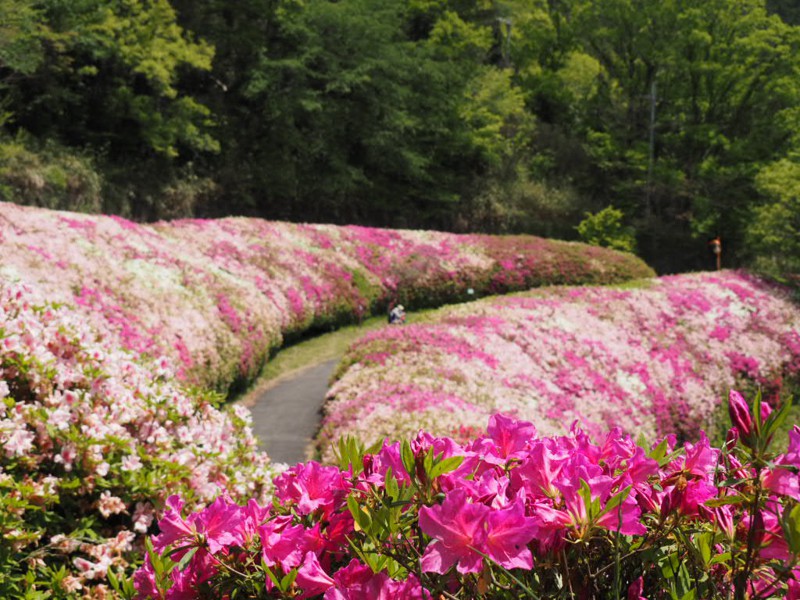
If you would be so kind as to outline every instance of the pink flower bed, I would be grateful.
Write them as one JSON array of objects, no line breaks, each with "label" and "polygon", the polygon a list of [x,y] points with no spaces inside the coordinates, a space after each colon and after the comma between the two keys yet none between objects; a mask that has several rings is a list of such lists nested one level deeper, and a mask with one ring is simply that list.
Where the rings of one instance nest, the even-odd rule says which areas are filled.
[{"label": "pink flower bed", "polygon": [[633,600],[664,598],[800,598],[800,476],[800,428],[794,427],[785,453],[772,451],[770,438],[787,413],[756,401],[752,410],[737,392],[730,392],[730,409],[734,425],[723,448],[714,448],[703,434],[696,443],[677,444],[674,434],[651,445],[642,439],[638,444],[615,428],[594,442],[579,428],[560,436],[540,437],[533,423],[492,415],[486,433],[466,443],[422,433],[401,443],[387,443],[367,453],[351,440],[340,443],[339,467],[300,463],[275,479],[275,501],[269,507],[252,500],[244,507],[222,497],[200,512],[187,513],[179,496],[170,498],[147,560],[133,578],[138,600],[186,600],[212,598],[312,598],[334,600],[469,598],[627,598]]},{"label": "pink flower bed", "polygon": [[47,304],[28,288],[0,281],[0,539],[0,597],[28,597],[21,590],[50,589],[56,580],[58,597],[81,590],[93,597],[102,597],[107,571],[127,568],[168,495],[179,492],[192,508],[211,502],[223,489],[234,498],[256,498],[264,502],[270,491],[273,473],[266,455],[257,451],[247,410],[218,411],[210,396],[187,392],[176,381],[167,359],[151,361],[118,347],[112,323],[103,329],[101,319],[89,324],[80,312]]},{"label": "pink flower bed", "polygon": [[717,410],[718,398],[744,378],[777,392],[783,375],[800,369],[800,311],[777,290],[739,272],[663,277],[642,289],[566,288],[451,307],[430,323],[386,328],[368,334],[351,348],[330,391],[320,442],[325,456],[330,457],[330,444],[343,435],[355,435],[367,443],[412,435],[421,427],[439,436],[479,430],[489,415],[498,411],[534,421],[541,432],[559,435],[575,420],[592,435],[617,426],[626,432],[648,436],[674,432],[694,437]]},{"label": "pink flower bed", "polygon": [[399,301],[413,308],[466,299],[468,287],[478,295],[551,283],[603,283],[653,275],[651,270],[634,256],[577,244],[522,237],[463,236],[433,232],[291,224],[240,218],[206,221],[180,221],[144,226],[113,217],[81,215],[0,203],[0,280],[24,282],[51,301],[68,303],[84,318],[116,337],[119,346],[141,353],[169,357],[181,377],[193,383],[225,390],[235,381],[256,376],[270,351],[281,345],[284,335],[354,321],[372,312],[384,310],[388,302]]}]

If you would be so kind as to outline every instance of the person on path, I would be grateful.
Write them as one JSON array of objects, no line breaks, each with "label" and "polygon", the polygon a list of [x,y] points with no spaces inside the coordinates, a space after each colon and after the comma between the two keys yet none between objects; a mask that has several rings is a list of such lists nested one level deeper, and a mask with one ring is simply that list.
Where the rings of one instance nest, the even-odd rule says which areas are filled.
[{"label": "person on path", "polygon": [[721,238],[718,236],[709,242],[709,245],[716,258],[716,269],[721,271],[721,259],[722,249]]},{"label": "person on path", "polygon": [[399,304],[392,309],[389,314],[388,320],[390,324],[400,325],[405,323],[406,319],[406,314],[403,305]]}]

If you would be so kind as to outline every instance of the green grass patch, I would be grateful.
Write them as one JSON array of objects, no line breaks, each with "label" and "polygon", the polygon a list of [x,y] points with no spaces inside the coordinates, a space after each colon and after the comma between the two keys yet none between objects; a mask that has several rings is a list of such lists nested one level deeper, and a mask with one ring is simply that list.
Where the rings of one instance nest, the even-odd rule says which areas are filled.
[{"label": "green grass patch", "polygon": [[387,325],[387,317],[377,316],[365,320],[360,324],[349,325],[311,338],[301,340],[283,347],[266,363],[259,376],[246,390],[229,400],[251,406],[260,394],[281,381],[305,369],[342,356],[350,344],[367,332]]},{"label": "green grass patch", "polygon": [[[229,401],[251,406],[261,394],[280,382],[301,372],[324,362],[342,357],[350,346],[367,332],[389,325],[386,316],[380,315],[367,319],[361,323],[345,326],[330,332],[303,339],[287,344],[271,357],[256,380],[240,393],[230,396]],[[407,313],[408,324],[436,322],[441,316],[460,304],[464,304],[479,301],[491,301],[501,296],[486,296],[461,303],[449,304],[438,308],[424,309]],[[640,279],[603,286],[624,289],[646,288],[653,284],[651,279]],[[549,286],[511,293],[503,296],[526,296],[546,294],[549,289],[563,286]]]}]

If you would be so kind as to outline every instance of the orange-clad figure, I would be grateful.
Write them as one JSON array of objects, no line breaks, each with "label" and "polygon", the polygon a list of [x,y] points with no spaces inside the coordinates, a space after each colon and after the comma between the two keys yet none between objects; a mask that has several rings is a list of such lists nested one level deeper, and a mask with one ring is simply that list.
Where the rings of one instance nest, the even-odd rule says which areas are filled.
[{"label": "orange-clad figure", "polygon": [[719,270],[721,269],[721,261],[722,247],[721,238],[718,236],[709,242],[712,251],[716,257],[716,269]]}]

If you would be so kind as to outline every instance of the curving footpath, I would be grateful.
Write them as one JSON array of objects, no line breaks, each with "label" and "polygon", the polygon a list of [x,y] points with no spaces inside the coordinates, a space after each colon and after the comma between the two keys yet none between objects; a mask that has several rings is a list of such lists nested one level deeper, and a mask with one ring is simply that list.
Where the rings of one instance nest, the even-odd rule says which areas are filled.
[{"label": "curving footpath", "polygon": [[253,431],[259,440],[259,448],[267,452],[273,462],[280,462],[292,464],[310,459],[312,451],[311,443],[321,421],[321,408],[325,400],[329,380],[340,359],[336,358],[316,365],[310,366],[281,381],[260,394],[250,408],[253,420]]}]

